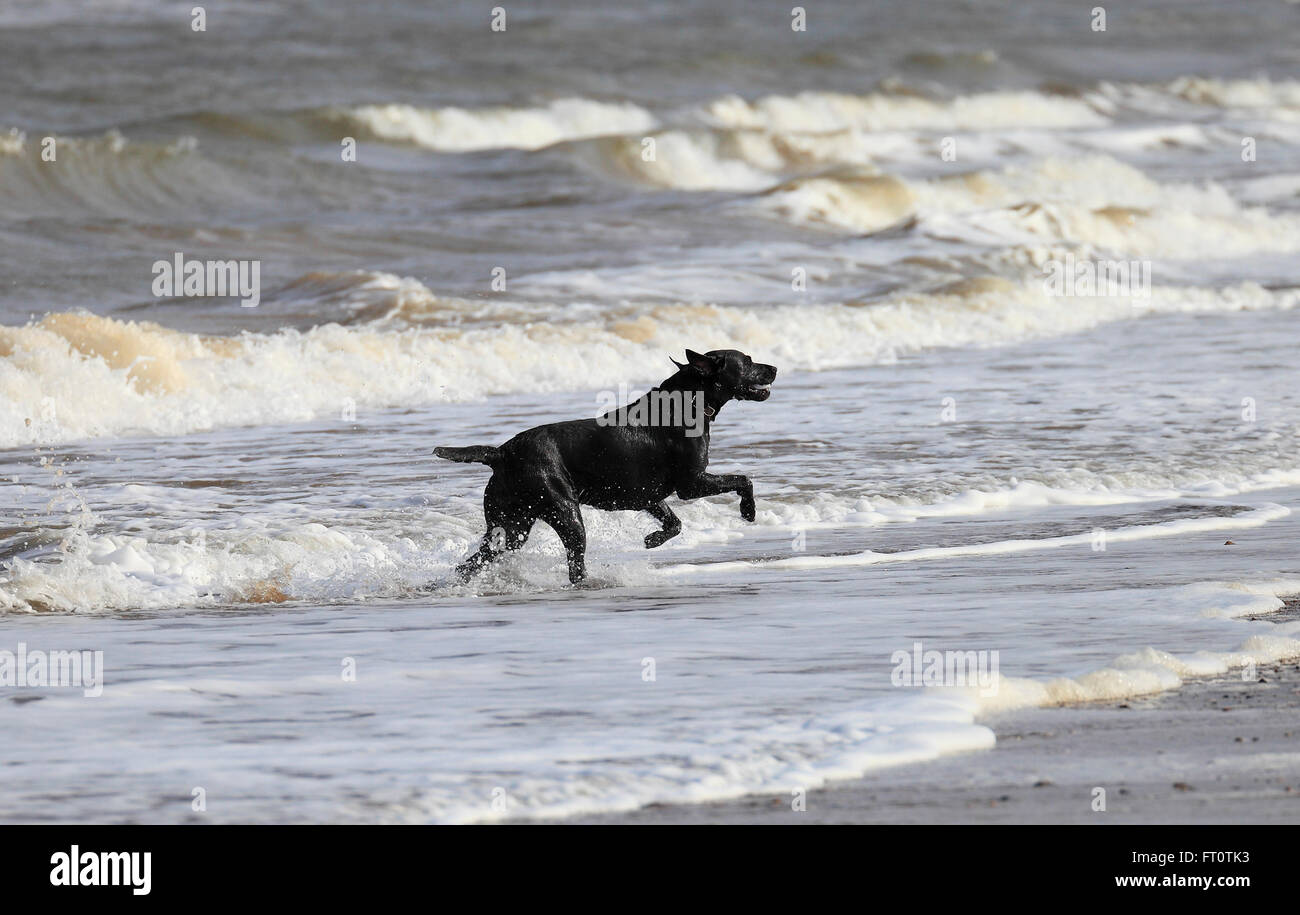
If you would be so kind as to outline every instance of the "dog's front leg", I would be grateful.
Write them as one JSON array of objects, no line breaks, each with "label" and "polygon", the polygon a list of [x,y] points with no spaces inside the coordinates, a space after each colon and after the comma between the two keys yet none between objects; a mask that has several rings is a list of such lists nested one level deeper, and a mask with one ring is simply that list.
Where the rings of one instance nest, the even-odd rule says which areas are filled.
[{"label": "dog's front leg", "polygon": [[664,500],[646,507],[645,510],[661,523],[662,530],[652,532],[644,537],[646,549],[653,549],[679,534],[682,528],[680,520]]},{"label": "dog's front leg", "polygon": [[680,486],[677,491],[679,497],[688,500],[730,492],[736,493],[741,496],[740,512],[743,519],[750,522],[755,521],[756,511],[752,483],[748,477],[740,474],[717,474],[701,473]]}]

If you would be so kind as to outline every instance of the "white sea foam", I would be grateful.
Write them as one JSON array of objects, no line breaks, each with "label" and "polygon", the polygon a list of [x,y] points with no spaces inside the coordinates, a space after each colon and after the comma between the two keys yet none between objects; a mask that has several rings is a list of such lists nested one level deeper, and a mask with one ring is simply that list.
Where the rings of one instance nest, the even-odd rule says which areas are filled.
[{"label": "white sea foam", "polygon": [[[1092,531],[1067,536],[1013,540],[889,552],[867,551],[844,555],[801,555],[759,562],[743,561],[712,563],[689,563],[666,567],[664,571],[671,574],[746,572],[754,570],[813,569],[952,559],[963,557],[1003,555],[1090,545],[1096,536]],[[1222,530],[1239,530],[1260,526],[1289,515],[1291,510],[1281,505],[1268,503],[1234,515],[1182,519],[1161,523],[1127,527],[1104,531],[1105,542],[1116,544],[1148,539]]]},{"label": "white sea foam", "polygon": [[[555,747],[547,760],[532,760],[533,778],[511,780],[509,803],[497,809],[464,798],[490,795],[490,780],[441,786],[386,804],[385,817],[396,820],[470,822],[516,817],[554,817],[635,809],[653,803],[695,803],[728,799],[751,793],[799,794],[832,780],[857,777],[880,767],[918,762],[943,754],[992,748],[994,734],[977,723],[977,715],[1029,706],[1049,706],[1127,698],[1177,688],[1186,678],[1221,675],[1248,664],[1264,664],[1300,655],[1300,633],[1274,634],[1270,623],[1263,623],[1234,650],[1200,650],[1179,656],[1150,646],[1115,658],[1108,665],[1071,676],[1039,680],[1000,674],[993,692],[948,685],[840,709],[835,713],[753,729],[723,728],[705,748],[694,747],[687,762],[655,766],[623,745],[618,755],[630,757],[615,777],[591,771],[552,780],[541,776],[551,759],[581,757],[577,747]],[[1166,589],[1160,594],[1172,614],[1209,615],[1224,604],[1245,612],[1266,613],[1282,605],[1277,595],[1300,591],[1300,580],[1279,580],[1261,583],[1225,583]]]},{"label": "white sea foam", "polygon": [[[363,514],[333,518],[327,523],[266,515],[232,526],[201,525],[157,532],[93,533],[94,513],[79,518],[55,550],[29,559],[14,557],[0,589],[0,608],[20,612],[45,611],[86,612],[216,606],[238,603],[365,600],[400,595],[445,573],[475,546],[482,532],[478,506],[469,500],[455,512],[413,509],[388,521]],[[986,516],[1062,507],[1136,506],[1148,503],[1204,505],[1208,488],[1220,497],[1300,484],[1300,469],[1289,473],[1261,474],[1235,483],[1179,489],[1168,480],[1166,488],[1119,489],[1099,481],[1064,489],[1024,480],[1004,489],[890,499],[830,493],[788,494],[758,499],[755,524],[744,523],[729,500],[678,505],[684,531],[653,557],[688,555],[703,544],[741,540],[763,530],[786,532],[909,524],[922,520]],[[1083,520],[1078,534],[913,550],[822,555],[807,553],[760,561],[649,564],[640,540],[650,527],[644,515],[623,512],[609,513],[586,509],[587,527],[593,546],[591,559],[604,580],[626,586],[651,585],[665,577],[825,569],[1017,554],[1091,545],[1096,536]],[[1286,507],[1264,502],[1227,514],[1217,513],[1106,530],[1106,543],[1116,545],[1159,538],[1254,528],[1290,515]],[[508,590],[547,591],[563,584],[562,546],[547,526],[538,523],[529,544],[496,575]],[[205,502],[198,493],[128,484],[114,502],[128,501],[163,517],[182,514],[188,501]],[[1257,612],[1258,600],[1239,612]],[[461,590],[476,594],[479,584]]]},{"label": "white sea foam", "polygon": [[931,100],[912,95],[884,93],[853,95],[819,92],[766,96],[751,102],[736,96],[725,97],[704,106],[703,119],[719,126],[789,132],[826,132],[857,128],[871,130],[928,129],[987,129],[1023,125],[1056,128],[1101,125],[1107,120],[1084,100],[1027,91],[996,91],[944,100]]},{"label": "white sea foam", "polygon": [[583,758],[582,747],[565,745],[548,747],[545,756],[528,759],[532,777],[513,779],[505,803],[497,809],[476,799],[492,796],[493,785],[489,779],[472,778],[383,803],[383,817],[392,821],[454,823],[490,822],[510,818],[549,818],[633,810],[653,803],[695,803],[724,800],[759,792],[801,794],[834,780],[855,777],[880,768],[926,761],[944,754],[989,749],[995,744],[994,732],[973,721],[973,703],[959,696],[914,696],[903,700],[865,702],[856,708],[755,728],[719,726],[706,746],[691,742],[680,749],[690,755],[672,758],[673,743],[663,743],[633,756],[623,747],[617,755],[633,757],[618,775],[589,770],[576,777],[562,777],[551,770],[553,758]]},{"label": "white sea foam", "polygon": [[[761,130],[785,133],[826,133],[848,129],[903,130],[929,128],[980,129],[1027,124],[1058,127],[1102,124],[1106,120],[1085,101],[1030,92],[992,92],[946,100],[930,100],[907,94],[882,92],[860,96],[808,91],[794,96],[771,95],[751,102],[733,95],[676,114],[675,119],[685,126],[699,124],[730,129]],[[352,121],[382,139],[409,142],[437,151],[458,152],[492,148],[536,149],[563,141],[607,135],[646,134],[661,122],[655,114],[637,105],[567,97],[536,107],[422,108],[406,104],[382,104],[330,110],[328,116]]]},{"label": "white sea foam", "polygon": [[940,130],[985,131],[1024,127],[1039,130],[1106,128],[1118,106],[1167,108],[1171,101],[1260,113],[1285,121],[1294,119],[1300,106],[1300,83],[1265,79],[1227,80],[1185,77],[1165,83],[1149,85],[1102,83],[1095,91],[1074,96],[1035,91],[992,91],[944,99],[926,98],[898,87],[861,95],[812,91],[788,95],[775,94],[748,100],[736,95],[723,96],[694,108],[656,114],[638,105],[579,98],[561,98],[539,106],[469,108],[457,107],[423,108],[406,104],[378,104],[331,110],[328,116],[351,120],[383,139],[410,142],[435,150],[456,152],[492,148],[534,149],[560,142],[594,136],[645,134],[661,123],[684,128],[703,125],[728,131],[755,131],[792,138],[855,132],[859,135]]},{"label": "white sea foam", "polygon": [[654,128],[657,122],[647,110],[628,103],[608,103],[568,97],[539,107],[502,107],[479,109],[449,108],[423,109],[404,104],[370,105],[335,112],[334,116],[353,122],[382,139],[409,142],[437,151],[460,152],[496,148],[536,149],[567,140],[611,134],[646,132]]},{"label": "white sea foam", "polygon": [[[1179,656],[1150,646],[1116,658],[1107,666],[1075,676],[1039,680],[1004,676],[996,693],[980,697],[974,690],[962,690],[980,701],[980,712],[1000,711],[1029,706],[1045,706],[1124,698],[1177,688],[1188,678],[1220,676],[1248,665],[1262,665],[1300,656],[1300,627],[1262,622],[1234,649],[1197,651]],[[1170,613],[1229,619],[1272,613],[1284,606],[1280,596],[1300,593],[1300,580],[1279,579],[1259,582],[1207,582],[1171,589],[1165,600]]]},{"label": "white sea foam", "polygon": [[1271,117],[1300,118],[1300,80],[1272,80],[1262,77],[1251,79],[1223,79],[1188,76],[1173,80],[1162,87],[1165,91],[1196,103],[1226,108],[1251,109],[1265,112]]},{"label": "white sea foam", "polygon": [[614,387],[630,379],[659,377],[666,354],[679,352],[684,341],[711,340],[771,359],[788,369],[813,370],[893,361],[901,353],[937,347],[989,346],[1057,336],[1149,314],[1293,308],[1300,299],[1295,291],[1271,292],[1249,283],[1219,290],[1154,288],[1149,299],[1052,297],[1037,278],[1018,284],[986,277],[928,294],[901,294],[869,305],[789,306],[730,308],[700,305],[664,305],[631,317],[579,324],[555,321],[469,330],[447,327],[394,328],[334,325],[228,338],[183,333],[145,322],[127,322],[81,313],[58,313],[22,327],[0,328],[0,446],[55,442],[138,433],[177,434],[216,427],[294,422],[338,412],[345,405],[380,407],[473,399],[514,391],[554,391]]},{"label": "white sea foam", "polygon": [[1300,250],[1300,216],[1240,204],[1220,185],[1159,184],[1131,166],[1105,155],[1070,159],[1052,158],[990,171],[976,171],[949,178],[901,181],[887,176],[817,177],[797,180],[756,198],[756,205],[790,220],[863,232],[877,231],[911,218],[919,220],[917,231],[939,238],[998,244],[1064,241],[1145,257],[1228,256]]}]

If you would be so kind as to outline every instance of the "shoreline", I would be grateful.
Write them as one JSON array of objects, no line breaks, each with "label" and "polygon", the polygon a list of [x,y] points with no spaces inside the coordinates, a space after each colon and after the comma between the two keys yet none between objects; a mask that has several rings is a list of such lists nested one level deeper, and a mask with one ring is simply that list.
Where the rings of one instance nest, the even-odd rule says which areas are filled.
[{"label": "shoreline", "polygon": [[[1243,682],[1238,675],[1186,682],[1181,688],[1150,696],[1070,707],[1037,708],[996,715],[982,721],[998,735],[992,760],[973,767],[969,752],[915,765],[885,769],[809,791],[804,812],[791,810],[791,795],[751,795],[736,800],[695,805],[654,805],[631,812],[536,822],[624,824],[718,824],[1211,823],[1300,823],[1300,662],[1294,659],[1259,669],[1260,682]],[[1105,788],[1106,811],[1093,811],[1094,790]]]},{"label": "shoreline", "polygon": [[[571,824],[1138,824],[1300,824],[1300,657],[1260,666],[1253,680],[1243,680],[1241,668],[1218,677],[1189,679],[1179,688],[1149,695],[1066,706],[1027,708],[989,715],[979,721],[994,731],[998,742],[973,766],[971,753],[958,753],[920,764],[887,768],[808,791],[802,812],[793,809],[791,794],[755,794],[732,800],[689,805],[651,805],[634,811],[541,821]],[[1289,597],[1281,610],[1252,618],[1280,623],[1300,619],[1300,599]],[[1104,799],[1105,810],[1093,809]]]}]

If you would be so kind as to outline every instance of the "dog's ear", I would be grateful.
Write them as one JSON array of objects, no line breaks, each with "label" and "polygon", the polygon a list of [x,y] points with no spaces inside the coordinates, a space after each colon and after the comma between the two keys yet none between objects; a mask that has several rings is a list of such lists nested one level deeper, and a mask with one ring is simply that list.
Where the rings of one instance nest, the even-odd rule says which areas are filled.
[{"label": "dog's ear", "polygon": [[687,348],[686,355],[690,366],[706,376],[711,376],[717,371],[718,366],[712,357],[699,354]]}]

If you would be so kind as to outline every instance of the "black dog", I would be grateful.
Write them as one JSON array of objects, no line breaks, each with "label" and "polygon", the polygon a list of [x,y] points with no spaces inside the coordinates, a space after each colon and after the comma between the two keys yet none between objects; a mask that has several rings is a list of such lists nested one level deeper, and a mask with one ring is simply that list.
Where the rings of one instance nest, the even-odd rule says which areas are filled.
[{"label": "black dog", "polygon": [[646,548],[655,548],[681,532],[681,522],[663,500],[672,492],[686,501],[732,491],[741,496],[740,513],[747,522],[756,518],[751,479],[739,474],[707,474],[709,427],[724,404],[733,399],[765,401],[778,370],[735,350],[712,351],[703,355],[687,350],[688,363],[664,382],[638,400],[596,418],[541,425],[517,435],[502,446],[438,447],[435,455],[458,462],[487,464],[494,470],[484,493],[484,511],[488,529],[478,550],[456,568],[461,579],[465,581],[505,551],[521,548],[538,518],[557,532],[567,552],[569,580],[575,584],[585,578],[586,533],[579,505],[586,504],[605,510],[648,511],[663,527],[645,537]]}]

